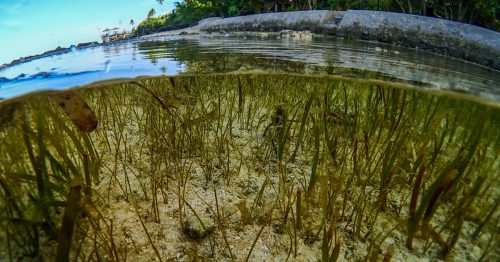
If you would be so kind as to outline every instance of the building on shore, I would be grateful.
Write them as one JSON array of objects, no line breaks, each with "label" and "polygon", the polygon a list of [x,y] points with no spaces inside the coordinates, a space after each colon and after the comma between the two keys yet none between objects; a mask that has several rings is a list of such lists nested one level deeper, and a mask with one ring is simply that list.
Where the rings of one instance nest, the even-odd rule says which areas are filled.
[{"label": "building on shore", "polygon": [[101,38],[103,43],[107,43],[116,41],[126,39],[130,36],[130,33],[124,30],[120,32],[119,30],[120,29],[115,27],[111,29],[107,28],[103,30],[103,35],[102,33]]}]

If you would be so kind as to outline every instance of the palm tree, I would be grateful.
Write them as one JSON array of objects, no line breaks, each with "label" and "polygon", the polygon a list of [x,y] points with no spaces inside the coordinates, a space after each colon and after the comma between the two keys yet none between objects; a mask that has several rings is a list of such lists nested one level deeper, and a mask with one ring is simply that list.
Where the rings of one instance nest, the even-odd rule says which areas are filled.
[{"label": "palm tree", "polygon": [[130,25],[132,26],[136,23],[135,22],[132,18],[130,21]]},{"label": "palm tree", "polygon": [[164,3],[164,0],[157,0],[157,3],[161,5]]},{"label": "palm tree", "polygon": [[147,17],[149,18],[153,17],[156,13],[155,9],[153,7],[148,13]]}]

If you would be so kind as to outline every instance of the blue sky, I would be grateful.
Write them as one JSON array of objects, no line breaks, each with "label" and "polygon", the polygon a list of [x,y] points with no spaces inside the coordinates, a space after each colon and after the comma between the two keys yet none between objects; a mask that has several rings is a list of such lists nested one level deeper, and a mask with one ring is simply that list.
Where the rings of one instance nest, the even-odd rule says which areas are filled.
[{"label": "blue sky", "polygon": [[64,47],[81,42],[100,41],[100,33],[107,27],[117,27],[129,30],[133,27],[128,24],[132,18],[137,24],[144,19],[151,8],[155,8],[158,14],[164,13],[173,9],[174,3],[181,0],[166,0],[161,6],[154,0],[0,0],[0,64],[8,63],[17,58],[41,53],[59,46]]}]

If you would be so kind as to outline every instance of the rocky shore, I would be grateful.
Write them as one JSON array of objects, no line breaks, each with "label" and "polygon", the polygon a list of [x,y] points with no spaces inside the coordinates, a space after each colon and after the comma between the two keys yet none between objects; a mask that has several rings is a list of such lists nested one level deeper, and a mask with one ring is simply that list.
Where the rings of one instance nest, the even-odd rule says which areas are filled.
[{"label": "rocky shore", "polygon": [[1,70],[6,67],[15,65],[31,61],[36,59],[54,55],[57,55],[69,52],[74,49],[77,49],[95,46],[99,45],[99,43],[97,42],[87,42],[85,43],[81,43],[65,48],[60,46],[54,49],[43,52],[45,53],[30,56],[22,57],[11,62],[7,64],[0,65],[0,70]]},{"label": "rocky shore", "polygon": [[196,26],[186,29],[153,34],[144,38],[178,34],[226,32],[281,32],[282,30],[309,31],[313,33],[365,40],[377,41],[424,50],[465,60],[495,69],[500,71],[500,33],[473,25],[460,23],[447,20],[406,14],[376,11],[357,10],[339,11],[315,10],[293,12],[271,13],[225,18],[210,18],[202,20]]},{"label": "rocky shore", "polygon": [[[181,35],[244,32],[253,33],[257,32],[261,33],[272,32],[280,34],[284,31],[307,31],[317,34],[345,37],[355,39],[377,41],[424,50],[465,60],[498,70],[500,70],[500,33],[476,26],[435,18],[388,12],[359,10],[337,11],[319,10],[290,12],[271,13],[225,18],[209,18],[202,20],[195,26],[184,29],[163,32],[142,36],[143,39],[173,35]],[[96,42],[89,42],[66,48],[59,47],[39,55],[24,57],[0,66],[0,70],[7,67],[47,56],[60,54],[71,51],[73,47],[79,48],[100,45]]]}]

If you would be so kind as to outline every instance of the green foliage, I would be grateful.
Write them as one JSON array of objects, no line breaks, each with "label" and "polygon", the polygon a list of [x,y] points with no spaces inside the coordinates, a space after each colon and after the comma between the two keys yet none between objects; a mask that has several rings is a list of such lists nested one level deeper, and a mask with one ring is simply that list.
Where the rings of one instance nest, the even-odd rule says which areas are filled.
[{"label": "green foliage", "polygon": [[170,22],[173,26],[186,26],[191,25],[195,23],[201,19],[214,16],[217,16],[220,9],[216,3],[216,1],[210,1],[188,0],[183,1],[175,3],[175,8],[172,14]]},{"label": "green foliage", "polygon": [[480,25],[484,25],[485,27],[493,29],[500,32],[500,23],[499,19],[500,15],[500,1],[494,0],[479,0],[474,4],[474,9],[477,15],[477,20],[476,22]]},{"label": "green foliage", "polygon": [[140,35],[145,34],[153,33],[159,31],[164,28],[165,22],[166,20],[163,18],[150,17],[143,21],[136,27],[135,32]]},{"label": "green foliage", "polygon": [[228,9],[228,15],[231,16],[236,16],[238,15],[240,10],[238,8],[236,5],[232,4]]},{"label": "green foliage", "polygon": [[[198,21],[202,19],[219,15],[218,10],[221,8],[215,4],[216,1],[185,0],[185,1],[175,3],[175,8],[172,12],[162,16],[156,17],[154,9],[150,10],[146,19],[140,23],[134,31],[134,35],[142,35],[162,31],[187,27],[193,25]],[[237,8],[232,11],[236,12]]]},{"label": "green foliage", "polygon": [[[193,25],[199,20],[210,17],[226,17],[278,11],[292,11],[318,9],[329,10],[339,10],[356,9],[379,10],[408,13],[427,16],[433,16],[446,19],[475,24],[495,30],[500,30],[499,15],[500,1],[494,0],[473,0],[469,1],[445,0],[360,0],[356,1],[346,0],[218,0],[185,0],[175,3],[174,11],[156,19],[154,9],[150,10],[147,17],[134,32],[138,35],[161,31],[181,28]],[[156,1],[162,5],[164,1]]]},{"label": "green foliage", "polygon": [[147,18],[152,18],[156,13],[155,9],[153,7],[148,13]]}]

